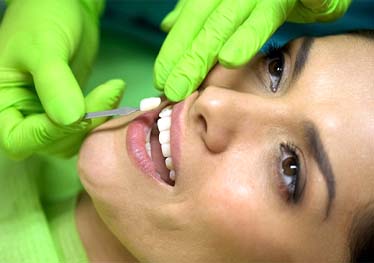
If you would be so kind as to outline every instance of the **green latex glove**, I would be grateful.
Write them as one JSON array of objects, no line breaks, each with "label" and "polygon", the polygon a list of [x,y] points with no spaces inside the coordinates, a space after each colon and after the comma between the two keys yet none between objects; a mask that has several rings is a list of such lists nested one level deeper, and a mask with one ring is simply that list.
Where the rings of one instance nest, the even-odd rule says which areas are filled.
[{"label": "green latex glove", "polygon": [[98,21],[104,0],[9,0],[0,28],[0,67],[13,69],[31,74],[37,94],[43,107],[50,118],[58,124],[69,125],[81,119],[85,112],[85,102],[80,86],[90,71],[98,46]]},{"label": "green latex glove", "polygon": [[[99,118],[92,120],[87,120],[66,126],[59,125],[49,119],[43,109],[37,96],[29,85],[31,82],[29,75],[12,70],[0,68],[0,149],[6,153],[10,157],[16,159],[24,158],[34,153],[39,153],[63,157],[70,157],[78,151],[80,144],[87,132],[104,122],[108,118]],[[84,102],[88,112],[105,110],[113,108],[117,106],[122,96],[125,86],[123,80],[111,80],[97,87],[88,94]],[[66,104],[66,109],[70,106]]]},{"label": "green latex glove", "polygon": [[173,11],[166,16],[161,26],[165,31],[170,31],[164,43],[156,60],[154,71],[155,84],[157,88],[164,91],[169,100],[178,101],[189,95],[198,87],[217,60],[226,67],[240,67],[250,60],[277,29],[286,21],[303,23],[332,21],[342,16],[347,10],[352,0],[234,0],[180,0]]}]

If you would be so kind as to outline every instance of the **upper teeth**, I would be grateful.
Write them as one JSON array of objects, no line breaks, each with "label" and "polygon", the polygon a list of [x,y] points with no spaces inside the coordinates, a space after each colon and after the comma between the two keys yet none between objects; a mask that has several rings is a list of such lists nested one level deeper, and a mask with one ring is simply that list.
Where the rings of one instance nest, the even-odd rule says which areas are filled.
[{"label": "upper teeth", "polygon": [[[171,121],[172,107],[168,106],[161,111],[159,115],[160,118],[157,122],[157,126],[159,130],[159,141],[161,145],[162,154],[166,159],[165,158],[165,163],[166,167],[170,170],[169,174],[169,178],[173,181],[175,180],[175,174],[172,157],[171,158],[170,141],[170,133]],[[150,136],[151,131],[149,131],[149,132],[146,139],[146,149],[149,156],[151,157],[151,153]]]}]

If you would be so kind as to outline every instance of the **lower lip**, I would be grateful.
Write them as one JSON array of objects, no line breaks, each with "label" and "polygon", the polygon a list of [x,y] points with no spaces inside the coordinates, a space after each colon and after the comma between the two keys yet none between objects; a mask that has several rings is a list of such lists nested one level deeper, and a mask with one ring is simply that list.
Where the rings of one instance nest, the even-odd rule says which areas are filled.
[{"label": "lower lip", "polygon": [[129,124],[127,132],[127,136],[126,140],[127,144],[127,151],[129,155],[131,160],[135,163],[135,166],[139,168],[142,172],[156,179],[156,180],[165,184],[158,174],[156,170],[155,166],[150,157],[149,157],[145,148],[146,137],[147,133],[151,130],[157,119],[158,118],[159,110],[148,112],[138,117]]}]

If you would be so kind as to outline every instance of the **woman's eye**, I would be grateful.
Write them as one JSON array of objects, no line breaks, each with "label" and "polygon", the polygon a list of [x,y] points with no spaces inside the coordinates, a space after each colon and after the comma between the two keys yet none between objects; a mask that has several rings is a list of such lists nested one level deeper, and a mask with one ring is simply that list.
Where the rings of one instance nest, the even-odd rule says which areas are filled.
[{"label": "woman's eye", "polygon": [[269,74],[270,78],[270,90],[275,94],[278,90],[279,84],[282,78],[284,66],[284,55],[281,53],[276,56],[277,57],[269,58],[268,59],[267,70]]},{"label": "woman's eye", "polygon": [[266,77],[270,79],[270,83],[269,88],[271,92],[275,93],[278,91],[281,80],[283,75],[285,63],[285,57],[284,53],[287,48],[285,47],[281,47],[277,46],[273,43],[271,43],[267,48],[265,51],[265,66],[264,64]]},{"label": "woman's eye", "polygon": [[293,147],[289,145],[281,145],[280,172],[281,182],[286,193],[287,201],[292,201],[296,203],[299,199],[301,195],[299,190],[300,184],[300,165],[299,158],[295,151]]}]

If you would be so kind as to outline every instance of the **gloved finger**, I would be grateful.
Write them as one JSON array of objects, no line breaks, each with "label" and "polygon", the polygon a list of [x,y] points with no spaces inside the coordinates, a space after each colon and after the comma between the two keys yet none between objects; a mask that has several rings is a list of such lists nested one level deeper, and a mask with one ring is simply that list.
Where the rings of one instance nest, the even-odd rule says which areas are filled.
[{"label": "gloved finger", "polygon": [[0,130],[0,146],[10,158],[21,159],[26,157],[52,143],[71,134],[77,133],[86,129],[90,122],[82,122],[63,127],[56,124],[50,120],[46,114],[34,114],[25,118],[21,112],[13,107],[10,107],[0,112],[0,122],[2,127]]},{"label": "gloved finger", "polygon": [[218,56],[219,62],[226,67],[238,67],[248,62],[260,49],[270,37],[284,22],[295,4],[295,0],[290,1],[283,1],[276,4],[274,3],[270,5],[264,1],[257,4],[255,8],[248,18],[228,40],[223,47]]},{"label": "gloved finger", "polygon": [[[120,79],[112,79],[101,85],[96,88],[89,93],[86,98],[86,107],[88,112],[92,112],[112,109],[118,106],[125,90],[126,85],[124,81]],[[93,118],[90,127],[91,130],[106,121],[110,117],[104,117],[102,118]]]},{"label": "gloved finger", "polygon": [[168,13],[162,21],[160,26],[163,31],[165,32],[169,32],[171,28],[172,28],[179,16],[183,8],[187,1],[188,0],[179,0],[176,5],[172,11]]},{"label": "gloved finger", "polygon": [[215,64],[219,52],[226,41],[235,31],[240,24],[244,21],[255,5],[255,1],[239,0],[233,1],[229,0],[225,0],[217,8],[207,20],[199,33],[192,43],[191,47],[180,60],[171,73],[165,85],[165,94],[167,98],[173,101],[177,101],[182,99],[189,95],[196,89],[206,76],[210,69]]},{"label": "gloved finger", "polygon": [[[80,86],[84,85],[88,77],[92,70],[93,63],[98,49],[99,37],[99,31],[98,27],[89,25],[90,26],[84,25],[85,39],[84,41],[80,41],[76,51],[73,59],[71,59],[69,64],[74,75],[76,79]],[[84,15],[88,16],[89,15],[84,13],[82,16]]]},{"label": "gloved finger", "polygon": [[26,115],[38,113],[42,113],[44,110],[40,103],[38,98],[35,93],[32,89],[32,80],[31,75],[11,68],[0,67],[0,111],[12,106],[21,111],[22,115]]},{"label": "gloved finger", "polygon": [[[114,108],[118,105],[122,97],[123,93],[125,89],[125,82],[119,79],[114,79],[100,85],[90,92],[85,99],[87,110],[89,112],[106,110]],[[56,142],[52,145],[47,146],[42,151],[43,153],[52,154],[52,155],[67,158],[65,157],[70,157],[76,153],[77,153],[80,147],[81,143],[88,132],[96,127],[106,121],[110,117],[105,117],[103,118],[98,118],[92,119],[88,126],[84,131],[74,134],[68,136]]]},{"label": "gloved finger", "polygon": [[29,113],[40,113],[42,110],[42,108],[36,94],[31,91],[31,90],[24,87],[17,87],[10,86],[6,87],[0,87],[0,111],[13,106],[14,107],[22,111]]},{"label": "gloved finger", "polygon": [[[185,52],[191,45],[191,43],[195,37],[200,31],[204,24],[206,19],[220,3],[223,0],[188,0],[185,4],[183,9],[178,19],[166,38],[155,61],[154,70],[154,80],[156,88],[163,90],[168,77],[170,73]],[[193,14],[193,19],[190,15]]]},{"label": "gloved finger", "polygon": [[299,0],[293,11],[289,16],[287,20],[291,22],[300,22],[304,23],[321,22],[327,22],[332,21],[344,15],[344,14],[348,9],[352,1],[350,0],[335,0],[327,1],[305,0]]},{"label": "gloved finger", "polygon": [[0,88],[4,87],[13,86],[21,87],[22,86],[28,86],[33,84],[33,81],[31,75],[16,69],[7,67],[0,67]]},{"label": "gloved finger", "polygon": [[46,112],[50,118],[58,124],[69,125],[76,122],[82,118],[85,112],[84,98],[81,89],[68,64],[62,59],[47,59],[41,61],[36,69],[32,69],[30,70],[34,78],[35,87],[41,102]]}]

